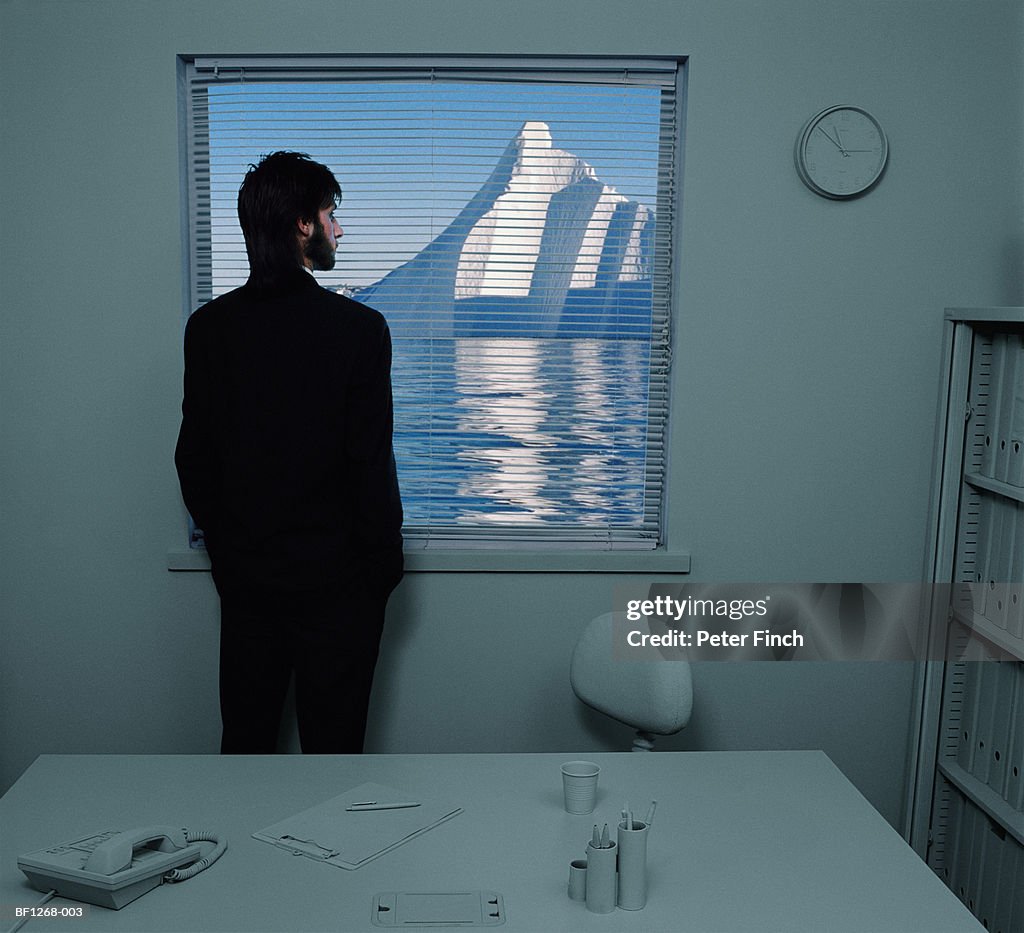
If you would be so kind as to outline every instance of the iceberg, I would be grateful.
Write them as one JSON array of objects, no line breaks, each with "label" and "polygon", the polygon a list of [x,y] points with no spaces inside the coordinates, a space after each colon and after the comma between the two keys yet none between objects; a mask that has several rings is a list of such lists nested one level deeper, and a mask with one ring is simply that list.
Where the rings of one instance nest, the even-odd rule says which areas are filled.
[{"label": "iceberg", "polygon": [[542,121],[527,121],[507,145],[487,180],[448,226],[412,258],[372,284],[354,291],[352,296],[384,313],[396,337],[530,336],[648,337],[651,324],[651,273],[655,215],[648,207],[624,196],[598,178],[592,166],[574,154],[554,147],[549,126]]}]

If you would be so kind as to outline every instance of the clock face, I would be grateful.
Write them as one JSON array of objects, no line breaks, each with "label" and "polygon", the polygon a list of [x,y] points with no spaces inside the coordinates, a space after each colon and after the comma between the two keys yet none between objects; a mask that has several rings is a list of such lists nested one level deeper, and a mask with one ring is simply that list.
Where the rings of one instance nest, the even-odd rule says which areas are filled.
[{"label": "clock face", "polygon": [[888,154],[887,140],[878,122],[867,111],[851,106],[837,106],[822,111],[808,122],[798,138],[795,153],[798,172],[806,185],[817,194],[834,199],[848,199],[864,193],[876,183],[884,170]]}]

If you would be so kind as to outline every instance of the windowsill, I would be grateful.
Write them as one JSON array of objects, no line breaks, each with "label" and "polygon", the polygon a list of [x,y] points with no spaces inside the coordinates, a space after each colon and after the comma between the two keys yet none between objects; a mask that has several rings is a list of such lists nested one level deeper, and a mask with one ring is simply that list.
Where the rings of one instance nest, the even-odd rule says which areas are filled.
[{"label": "windowsill", "polygon": [[[659,549],[637,551],[565,550],[531,551],[508,549],[461,549],[413,550],[405,552],[405,570],[410,573],[480,572],[497,573],[632,573],[685,574],[690,572],[690,554]],[[184,548],[167,552],[167,566],[170,571],[210,571],[209,559],[205,551]]]}]

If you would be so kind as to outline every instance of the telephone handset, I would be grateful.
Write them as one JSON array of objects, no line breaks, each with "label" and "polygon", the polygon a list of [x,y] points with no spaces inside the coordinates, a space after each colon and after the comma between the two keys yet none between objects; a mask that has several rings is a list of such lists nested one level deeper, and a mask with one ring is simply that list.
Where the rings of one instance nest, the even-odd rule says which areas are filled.
[{"label": "telephone handset", "polygon": [[184,830],[172,827],[148,827],[118,833],[97,846],[88,857],[82,867],[84,871],[89,871],[104,875],[111,875],[131,866],[136,849],[144,848],[163,853],[172,853],[185,848],[186,844]]},{"label": "telephone handset", "polygon": [[[173,882],[186,880],[208,867],[226,850],[226,843],[209,832],[190,832],[177,827],[156,825],[124,831],[109,830],[22,856],[18,860],[19,867],[37,890],[118,910],[164,881]],[[200,842],[215,842],[215,848],[204,857]]]}]

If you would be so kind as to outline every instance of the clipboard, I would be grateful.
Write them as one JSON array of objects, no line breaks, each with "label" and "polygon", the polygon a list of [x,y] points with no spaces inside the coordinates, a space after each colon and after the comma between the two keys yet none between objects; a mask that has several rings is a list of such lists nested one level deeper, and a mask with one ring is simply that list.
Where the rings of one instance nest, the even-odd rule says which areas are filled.
[{"label": "clipboard", "polygon": [[[409,792],[374,783],[366,783],[252,834],[253,838],[266,842],[291,853],[346,870],[354,870],[425,833],[462,812],[462,808],[417,797]],[[418,806],[395,809],[349,810],[352,805],[369,801],[405,801],[418,800]]]}]

